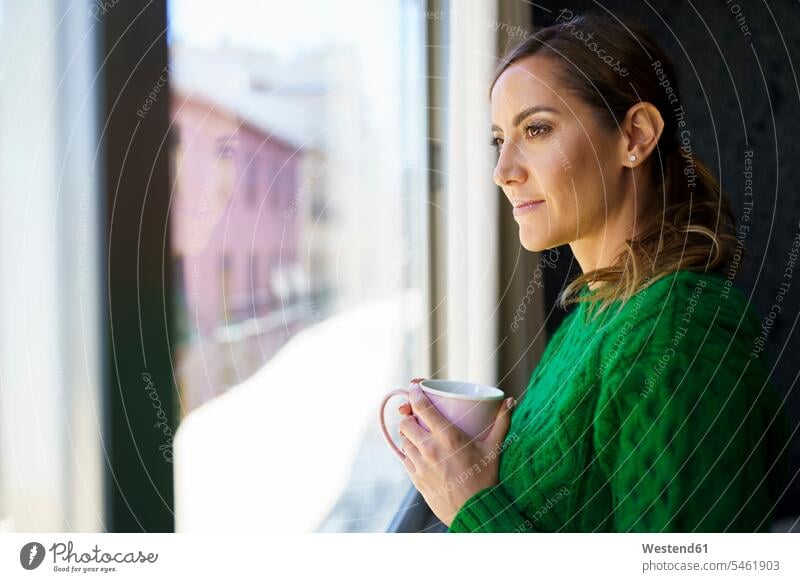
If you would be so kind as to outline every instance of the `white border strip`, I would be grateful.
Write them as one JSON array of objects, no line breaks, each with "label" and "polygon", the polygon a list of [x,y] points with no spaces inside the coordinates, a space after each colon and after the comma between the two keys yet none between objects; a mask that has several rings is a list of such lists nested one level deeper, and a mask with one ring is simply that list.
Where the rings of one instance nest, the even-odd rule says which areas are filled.
[{"label": "white border strip", "polygon": [[488,142],[490,115],[487,94],[490,75],[496,63],[496,27],[491,25],[497,18],[497,3],[478,0],[460,0],[451,4],[449,12],[450,55],[448,76],[447,191],[447,340],[448,350],[446,377],[467,379],[472,382],[495,385],[497,337],[496,326],[498,295],[498,239],[497,226],[498,196],[492,177],[493,162]]}]

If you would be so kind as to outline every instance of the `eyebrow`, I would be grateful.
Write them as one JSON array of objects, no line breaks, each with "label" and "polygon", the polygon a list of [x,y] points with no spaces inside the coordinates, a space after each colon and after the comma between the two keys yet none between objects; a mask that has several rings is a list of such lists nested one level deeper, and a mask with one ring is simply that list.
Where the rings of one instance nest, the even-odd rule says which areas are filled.
[{"label": "eyebrow", "polygon": [[[523,110],[515,116],[512,127],[518,127],[522,121],[534,113],[545,111],[543,112],[561,113],[557,109],[547,106],[533,106]],[[490,129],[495,130],[502,131],[502,129],[496,125],[492,125]]]}]

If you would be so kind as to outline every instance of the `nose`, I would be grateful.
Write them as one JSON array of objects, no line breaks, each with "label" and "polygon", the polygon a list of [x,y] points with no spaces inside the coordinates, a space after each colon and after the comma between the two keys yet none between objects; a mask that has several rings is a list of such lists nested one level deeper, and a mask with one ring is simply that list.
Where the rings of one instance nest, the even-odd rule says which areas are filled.
[{"label": "nose", "polygon": [[494,181],[500,188],[524,182],[526,178],[526,173],[524,167],[518,163],[516,156],[513,156],[507,151],[512,148],[506,147],[501,152],[498,158],[493,174]]}]

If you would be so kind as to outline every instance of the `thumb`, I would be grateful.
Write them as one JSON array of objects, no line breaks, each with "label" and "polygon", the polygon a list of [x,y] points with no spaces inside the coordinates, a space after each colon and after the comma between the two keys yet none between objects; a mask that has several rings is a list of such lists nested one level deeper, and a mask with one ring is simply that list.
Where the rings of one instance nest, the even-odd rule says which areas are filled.
[{"label": "thumb", "polygon": [[502,402],[493,425],[485,439],[485,443],[494,446],[502,443],[509,429],[511,420],[511,414],[516,403],[514,397],[509,397]]}]

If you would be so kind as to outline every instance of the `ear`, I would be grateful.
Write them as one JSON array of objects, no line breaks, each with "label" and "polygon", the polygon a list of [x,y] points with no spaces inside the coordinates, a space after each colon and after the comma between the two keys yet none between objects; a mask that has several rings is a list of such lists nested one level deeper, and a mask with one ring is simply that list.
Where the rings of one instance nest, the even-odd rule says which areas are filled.
[{"label": "ear", "polygon": [[[648,102],[641,102],[632,106],[628,111],[621,125],[621,130],[623,135],[621,156],[623,165],[632,168],[639,166],[647,159],[658,143],[664,127],[664,122],[660,112],[655,106]],[[634,160],[629,159],[633,154]]]}]

